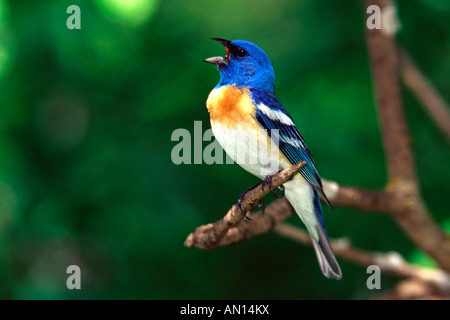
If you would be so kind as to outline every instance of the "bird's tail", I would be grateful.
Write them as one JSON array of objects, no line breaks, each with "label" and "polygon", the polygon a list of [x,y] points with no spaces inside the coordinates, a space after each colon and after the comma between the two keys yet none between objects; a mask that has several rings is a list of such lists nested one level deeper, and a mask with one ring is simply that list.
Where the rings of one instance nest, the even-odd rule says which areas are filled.
[{"label": "bird's tail", "polygon": [[332,278],[341,279],[342,275],[339,265],[335,257],[330,245],[325,229],[319,225],[318,230],[319,239],[317,240],[311,235],[310,235],[317,257],[319,264],[324,275],[328,278]]},{"label": "bird's tail", "polygon": [[[323,221],[322,207],[321,206],[318,193],[314,189],[303,188],[303,192],[308,191],[306,189],[311,192],[309,196],[305,195],[301,196],[297,193],[300,189],[298,184],[295,189],[293,188],[289,188],[285,183],[286,191],[286,196],[305,225],[309,232],[317,257],[321,269],[324,275],[328,278],[332,278],[341,279],[342,273],[330,245]],[[313,195],[313,199],[311,202],[311,195]],[[295,179],[289,183],[295,182]]]}]

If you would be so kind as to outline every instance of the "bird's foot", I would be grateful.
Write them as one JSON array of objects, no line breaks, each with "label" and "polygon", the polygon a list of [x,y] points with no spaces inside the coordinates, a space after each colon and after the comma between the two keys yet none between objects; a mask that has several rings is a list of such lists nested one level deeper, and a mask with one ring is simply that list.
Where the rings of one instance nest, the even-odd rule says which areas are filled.
[{"label": "bird's foot", "polygon": [[[241,211],[243,215],[246,220],[252,220],[249,216],[248,218],[247,212],[244,208],[242,204],[243,200],[248,191],[255,189],[254,188],[258,185],[251,187],[242,193],[239,198],[237,202],[237,205],[238,207]],[[258,207],[262,208],[262,214],[266,213],[265,212],[265,207],[262,201],[260,199],[258,202]]]},{"label": "bird's foot", "polygon": [[264,185],[268,185],[271,192],[275,198],[280,199],[285,195],[285,189],[284,185],[282,185],[279,187],[281,191],[282,192],[280,196],[277,195],[274,188],[272,186],[272,179],[273,177],[276,173],[272,174],[268,174],[264,180],[263,181],[263,188],[264,186]]},{"label": "bird's foot", "polygon": [[[241,195],[238,200],[237,205],[241,211],[243,215],[246,220],[252,220],[252,219],[248,217],[247,212],[243,207],[242,204],[242,195]],[[245,195],[245,192],[244,193]]]}]

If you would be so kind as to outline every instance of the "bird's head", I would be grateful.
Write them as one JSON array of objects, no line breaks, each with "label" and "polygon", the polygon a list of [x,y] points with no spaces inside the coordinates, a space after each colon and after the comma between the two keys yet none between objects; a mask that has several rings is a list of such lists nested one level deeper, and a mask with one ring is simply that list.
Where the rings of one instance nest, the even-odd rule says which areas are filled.
[{"label": "bird's head", "polygon": [[275,78],[274,70],[268,57],[262,49],[250,42],[242,40],[227,40],[219,38],[212,38],[225,46],[226,52],[226,56],[216,56],[203,60],[209,63],[215,64],[220,72],[220,79],[219,86],[235,84],[238,86],[247,86],[269,91],[273,91]]}]

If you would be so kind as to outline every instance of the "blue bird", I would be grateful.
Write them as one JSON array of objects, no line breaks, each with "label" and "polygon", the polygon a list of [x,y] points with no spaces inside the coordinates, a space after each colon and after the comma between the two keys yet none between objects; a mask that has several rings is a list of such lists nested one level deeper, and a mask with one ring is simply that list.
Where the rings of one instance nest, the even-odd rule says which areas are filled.
[{"label": "blue bird", "polygon": [[305,225],[310,235],[322,272],[326,277],[340,279],[342,275],[339,265],[332,251],[324,225],[323,214],[319,196],[331,207],[323,190],[321,180],[311,155],[291,116],[275,96],[274,91],[275,74],[269,58],[261,48],[254,44],[243,40],[227,40],[219,38],[212,38],[226,47],[226,57],[218,56],[203,60],[215,64],[220,73],[220,81],[208,96],[207,103],[213,134],[228,155],[248,172],[262,179],[280,170],[304,160],[306,164],[292,180],[284,184],[285,195]]}]

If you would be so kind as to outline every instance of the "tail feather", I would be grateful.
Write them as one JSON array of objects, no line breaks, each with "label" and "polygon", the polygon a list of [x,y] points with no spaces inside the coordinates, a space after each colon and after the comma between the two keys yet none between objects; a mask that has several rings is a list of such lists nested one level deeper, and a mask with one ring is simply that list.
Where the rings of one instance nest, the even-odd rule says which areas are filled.
[{"label": "tail feather", "polygon": [[311,187],[308,182],[301,177],[298,176],[291,181],[285,184],[285,195],[307,228],[309,232],[317,257],[321,269],[324,275],[328,278],[342,279],[342,274],[339,265],[332,251],[324,225],[322,209],[318,192]]},{"label": "tail feather", "polygon": [[342,274],[341,270],[332,250],[326,233],[319,225],[318,230],[319,239],[318,241],[311,236],[311,238],[317,257],[322,273],[328,278],[342,279]]}]

